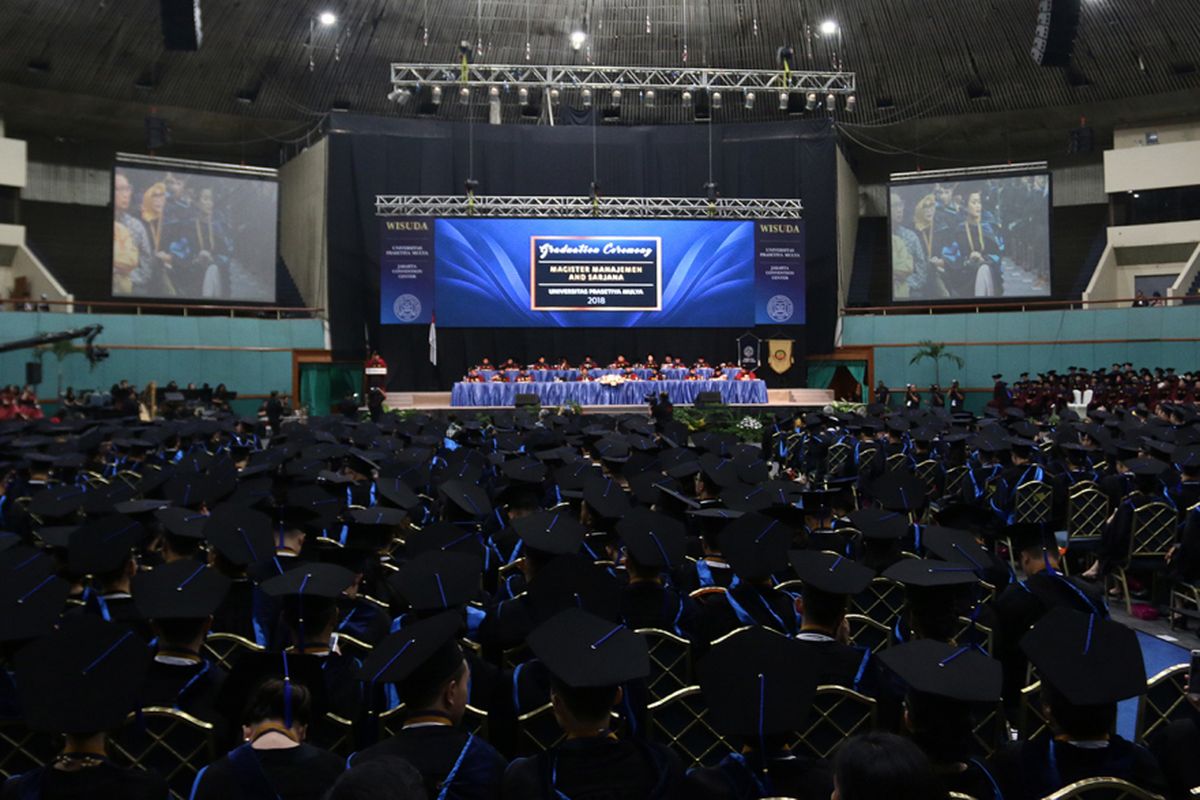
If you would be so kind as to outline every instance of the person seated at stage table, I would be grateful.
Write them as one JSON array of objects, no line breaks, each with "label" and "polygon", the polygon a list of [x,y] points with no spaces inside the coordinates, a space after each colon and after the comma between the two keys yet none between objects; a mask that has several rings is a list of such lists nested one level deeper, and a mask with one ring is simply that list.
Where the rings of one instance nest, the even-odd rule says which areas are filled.
[{"label": "person seated at stage table", "polygon": [[595,378],[590,375],[589,368],[585,366],[581,366],[579,369],[579,375],[577,380],[583,382],[594,382]]},{"label": "person seated at stage table", "polygon": [[534,370],[547,370],[551,368],[544,356],[541,356],[528,368]]},{"label": "person seated at stage table", "polygon": [[638,373],[632,365],[627,365],[622,372],[623,377],[627,380],[640,380]]},{"label": "person seated at stage table", "polygon": [[699,373],[697,367],[693,366],[688,371],[684,379],[684,380],[689,381],[698,381],[703,379]]},{"label": "person seated at stage table", "polygon": [[487,357],[483,357],[480,362],[474,369],[481,370],[490,370],[495,369]]},{"label": "person seated at stage table", "polygon": [[514,382],[525,383],[529,383],[533,382],[533,377],[526,368],[521,368],[514,380]]},{"label": "person seated at stage table", "polygon": [[486,382],[487,379],[481,374],[479,368],[472,368],[464,378],[464,382],[471,383],[479,383]]},{"label": "person seated at stage table", "polygon": [[596,362],[592,359],[590,355],[585,355],[579,366],[581,370],[585,368],[588,369],[592,369],[597,366]]},{"label": "person seated at stage table", "polygon": [[694,367],[699,368],[706,368],[709,366],[706,360],[702,356],[696,360]]},{"label": "person seated at stage table", "polygon": [[618,355],[616,359],[609,365],[609,369],[619,369],[623,370],[630,366],[630,365],[623,355]]},{"label": "person seated at stage table", "polygon": [[502,369],[496,371],[489,380],[492,382],[509,382],[506,371]]},{"label": "person seated at stage table", "polygon": [[570,362],[565,357],[558,360],[555,365],[555,368],[561,370],[567,370],[571,369]]},{"label": "person seated at stage table", "polygon": [[728,376],[720,365],[714,368],[709,380],[718,381],[728,381]]},{"label": "person seated at stage table", "polygon": [[646,379],[650,381],[660,381],[667,380],[660,369],[656,367],[657,368],[653,368]]},{"label": "person seated at stage table", "polygon": [[757,380],[755,373],[751,370],[743,370],[738,373],[734,379],[738,381],[750,381]]},{"label": "person seated at stage table", "polygon": [[648,369],[658,369],[658,363],[652,354],[647,354],[643,362],[643,366]]},{"label": "person seated at stage table", "polygon": [[499,369],[506,370],[516,370],[520,368],[520,364],[519,366],[514,359],[510,357],[503,364]]},{"label": "person seated at stage table", "polygon": [[676,362],[674,358],[669,354],[665,354],[662,360],[661,364],[662,368],[667,368],[676,366]]}]

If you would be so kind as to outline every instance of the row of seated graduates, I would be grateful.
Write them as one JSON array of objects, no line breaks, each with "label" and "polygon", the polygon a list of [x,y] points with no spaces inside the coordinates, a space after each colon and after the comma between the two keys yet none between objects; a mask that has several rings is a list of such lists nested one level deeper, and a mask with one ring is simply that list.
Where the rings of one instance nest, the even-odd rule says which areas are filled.
[{"label": "row of seated graduates", "polygon": [[511,358],[494,363],[486,356],[472,369],[476,370],[566,370],[574,368],[583,369],[651,369],[674,368],[697,369],[715,366],[728,367],[733,365],[723,364],[710,365],[703,356],[690,364],[683,359],[666,354],[659,360],[651,354],[647,354],[643,359],[630,361],[623,355],[619,355],[606,365],[593,359],[587,354],[578,364],[572,365],[567,358],[554,359],[539,355],[532,363],[523,364]]},{"label": "row of seated graduates", "polygon": [[[110,504],[97,500],[98,517],[60,538],[84,503],[69,511],[73,473],[68,468],[26,504],[26,518],[12,525],[63,561],[74,599],[85,611],[141,624],[131,584],[137,568],[129,552],[161,553],[164,561],[194,561],[205,544],[217,571],[232,575],[235,587],[215,611],[216,627],[273,647],[299,640],[298,652],[322,656],[330,695],[346,719],[362,720],[364,706],[381,707],[356,680],[358,656],[332,653],[335,632],[364,652],[391,629],[403,637],[406,620],[453,607],[460,614],[472,667],[471,705],[489,710],[489,737],[509,755],[521,752],[503,721],[546,702],[552,680],[532,661],[516,661],[513,653],[565,606],[580,605],[600,618],[685,634],[700,664],[713,644],[742,626],[772,629],[832,652],[803,660],[822,664],[818,679],[875,693],[895,725],[899,705],[867,651],[835,641],[850,598],[868,589],[821,582],[858,559],[869,582],[878,570],[905,587],[906,601],[889,622],[894,639],[956,640],[977,635],[988,608],[978,603],[981,572],[1004,597],[1013,595],[1005,566],[974,541],[986,531],[977,507],[959,504],[941,512],[958,532],[910,525],[926,501],[898,489],[894,475],[871,481],[866,507],[835,517],[854,490],[769,480],[770,468],[759,451],[720,434],[686,437],[676,428],[656,437],[644,418],[534,421],[533,417],[502,415],[491,430],[467,423],[455,431],[457,450],[445,449],[446,422],[419,417],[381,427],[332,423],[323,429],[290,428],[264,451],[231,446],[189,460],[183,472],[151,447],[131,484],[134,495]],[[630,685],[620,713],[630,735],[645,735],[647,690]],[[1027,574],[1055,560],[1036,535],[1029,538]],[[1085,601],[1096,614],[1103,604],[1064,589],[1065,604]],[[100,576],[89,598],[81,574]],[[264,596],[277,598],[273,614],[261,614]],[[901,558],[906,550],[953,560]],[[1049,598],[1063,584],[1051,568]],[[110,513],[115,510],[140,523],[131,528]],[[297,568],[314,581],[287,582]],[[454,566],[439,562],[456,553],[467,557]],[[959,632],[959,616],[966,616],[971,630]],[[159,547],[145,544],[157,527]],[[830,559],[814,569],[813,555]]]}]

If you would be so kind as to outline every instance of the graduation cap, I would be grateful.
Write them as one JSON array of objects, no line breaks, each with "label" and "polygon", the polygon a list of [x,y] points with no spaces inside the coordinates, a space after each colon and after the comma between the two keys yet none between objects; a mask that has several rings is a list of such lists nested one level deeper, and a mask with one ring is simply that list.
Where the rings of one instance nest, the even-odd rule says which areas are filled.
[{"label": "graduation cap", "polygon": [[1096,615],[1061,607],[1051,611],[1034,625],[1020,641],[1021,648],[1044,680],[1073,705],[1087,706],[1108,704],[1143,694],[1146,690],[1146,676],[1143,658],[1136,634],[1132,629]]},{"label": "graduation cap", "polygon": [[909,521],[907,515],[903,512],[869,508],[853,511],[848,516],[851,524],[862,533],[864,539],[885,540],[900,540],[907,534],[909,527]]},{"label": "graduation cap", "polygon": [[410,559],[430,550],[463,552],[483,558],[485,549],[481,533],[473,527],[468,528],[445,522],[439,522],[428,526],[407,537],[405,541],[405,548]]},{"label": "graduation cap", "polygon": [[856,595],[865,590],[875,576],[874,571],[844,556],[832,553],[807,550],[796,550],[789,554],[791,565],[798,578],[808,587],[828,594],[841,595]]},{"label": "graduation cap", "polygon": [[[749,487],[738,484],[724,489],[720,495],[720,500],[726,507],[747,513],[752,512],[763,512],[775,505],[775,499],[765,486],[757,486]],[[786,503],[782,505],[791,505]]]},{"label": "graduation cap", "polygon": [[721,552],[729,562],[735,574],[744,580],[756,581],[769,577],[772,573],[786,568],[788,561],[788,552],[791,542],[791,531],[779,521],[758,513],[749,513],[727,525],[720,535]]},{"label": "graduation cap", "polygon": [[79,734],[110,730],[120,725],[135,706],[151,661],[151,652],[144,641],[128,627],[87,614],[65,617],[56,631],[22,648],[15,659],[19,702],[27,725],[34,730],[59,733]]},{"label": "graduation cap", "polygon": [[170,506],[170,501],[162,499],[132,499],[113,503],[112,510],[119,514],[130,516],[148,514]]},{"label": "graduation cap", "polygon": [[284,726],[290,728],[294,721],[291,716],[293,686],[302,686],[309,692],[313,720],[323,716],[328,700],[322,659],[314,655],[304,655],[285,652],[246,652],[241,654],[221,687],[213,706],[227,719],[236,724],[250,722],[245,717],[254,694],[269,680],[278,679],[284,681]]},{"label": "graduation cap", "polygon": [[63,611],[71,589],[69,582],[51,573],[48,562],[46,567],[29,570],[3,570],[4,579],[0,584],[0,642],[10,642],[36,638],[49,633]]},{"label": "graduation cap", "polygon": [[1120,462],[1128,471],[1137,476],[1153,477],[1160,475],[1168,469],[1168,465],[1165,463],[1156,459],[1148,458],[1137,458]]},{"label": "graduation cap", "polygon": [[420,504],[420,499],[417,495],[401,477],[381,477],[376,481],[377,493],[393,506],[406,510],[412,509]]},{"label": "graduation cap", "polygon": [[741,483],[737,465],[732,459],[710,452],[702,455],[699,461],[703,475],[718,486],[723,487],[735,486]]},{"label": "graduation cap", "polygon": [[206,525],[210,518],[208,514],[204,514],[192,509],[177,507],[168,507],[155,511],[154,516],[168,534],[182,538],[193,539],[203,539]]},{"label": "graduation cap", "polygon": [[700,664],[699,682],[708,710],[707,718],[722,735],[758,738],[800,730],[815,697],[818,680],[818,660],[805,657],[801,643],[764,627],[755,626],[736,632],[713,647]]},{"label": "graduation cap", "polygon": [[262,591],[269,596],[282,597],[318,598],[335,601],[343,592],[353,584],[355,577],[353,572],[339,565],[322,563],[304,563],[296,568],[275,576],[263,582],[261,586]]},{"label": "graduation cap", "polygon": [[90,574],[94,575],[109,573],[121,567],[130,557],[132,550],[142,537],[142,526],[128,517],[120,515],[112,515],[84,524],[70,533],[68,541],[68,562],[71,570],[79,575]]},{"label": "graduation cap", "polygon": [[131,591],[137,611],[144,619],[203,619],[214,613],[230,589],[231,581],[215,569],[190,559],[183,559],[159,566],[152,571],[142,572],[133,578]]},{"label": "graduation cap", "polygon": [[584,486],[583,499],[594,512],[602,518],[616,519],[621,517],[631,509],[631,501],[621,486],[610,478],[599,476],[589,477]]},{"label": "graduation cap", "polygon": [[28,508],[29,513],[41,518],[51,518],[55,519],[70,516],[80,509],[88,492],[87,488],[71,485],[65,485],[41,490],[32,496]]},{"label": "graduation cap", "polygon": [[1192,444],[1176,447],[1172,459],[1174,464],[1179,467],[1190,472],[1200,468],[1200,445]]},{"label": "graduation cap", "polygon": [[686,555],[687,541],[685,526],[677,520],[664,514],[644,509],[634,509],[625,515],[616,527],[616,532],[624,543],[629,554],[638,565],[671,570],[683,564]]},{"label": "graduation cap", "polygon": [[453,609],[465,604],[479,595],[483,566],[481,560],[475,555],[451,551],[430,550],[404,563],[387,581],[389,588],[404,598],[413,610],[419,612]]},{"label": "graduation cap", "polygon": [[563,554],[537,570],[528,585],[526,599],[530,617],[537,621],[547,620],[566,607],[578,607],[604,619],[619,620],[621,612],[621,584],[607,570],[580,556]]},{"label": "graduation cap", "polygon": [[385,638],[375,646],[358,671],[358,679],[369,685],[411,682],[426,685],[437,684],[454,676],[463,664],[464,656],[455,638],[461,626],[461,616],[452,610],[410,624]]},{"label": "graduation cap", "polygon": [[486,516],[492,513],[492,506],[486,492],[478,485],[461,480],[454,479],[443,482],[438,489],[448,501],[470,516],[478,518]]},{"label": "graduation cap", "polygon": [[884,475],[870,484],[867,491],[884,508],[891,511],[913,511],[921,508],[925,505],[927,497],[927,486],[922,480],[909,473],[897,471]]},{"label": "graduation cap", "polygon": [[650,669],[648,648],[644,638],[623,625],[594,615],[578,608],[567,608],[542,624],[528,636],[527,643],[534,654],[558,680],[573,688],[617,686],[626,682],[648,677]]},{"label": "graduation cap", "polygon": [[966,703],[993,703],[1001,699],[1002,669],[1000,662],[971,647],[954,645],[929,639],[920,639],[884,649],[878,656],[881,662],[901,679],[914,692]]},{"label": "graduation cap", "polygon": [[538,512],[518,519],[511,526],[527,547],[552,555],[569,555],[578,553],[584,541],[585,533],[584,527],[566,511],[561,509]]},{"label": "graduation cap", "polygon": [[983,573],[997,565],[996,557],[985,547],[979,544],[972,532],[937,526],[927,526],[922,528],[921,544],[926,551],[939,559],[956,564],[969,566],[979,573]]},{"label": "graduation cap", "polygon": [[531,458],[526,457],[506,461],[501,468],[501,473],[510,481],[525,484],[539,485],[544,481],[547,473],[545,465]]},{"label": "graduation cap", "polygon": [[938,560],[905,558],[892,565],[883,573],[883,577],[902,583],[906,588],[931,589],[977,584],[978,580],[974,567]]},{"label": "graduation cap", "polygon": [[226,504],[215,508],[204,524],[203,535],[214,549],[228,562],[237,567],[244,567],[272,557],[275,553],[275,539],[271,518],[266,513],[247,508],[243,508]]}]

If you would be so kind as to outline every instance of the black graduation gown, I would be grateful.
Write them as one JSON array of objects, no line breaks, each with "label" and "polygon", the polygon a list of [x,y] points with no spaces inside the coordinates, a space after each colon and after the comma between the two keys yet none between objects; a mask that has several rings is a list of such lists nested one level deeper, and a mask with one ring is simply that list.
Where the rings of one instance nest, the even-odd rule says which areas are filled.
[{"label": "black graduation gown", "polygon": [[561,800],[560,793],[571,800],[657,800],[661,798],[684,797],[678,790],[685,774],[678,756],[662,745],[603,737],[568,740],[538,756],[517,759],[511,763],[504,775],[501,795],[504,800]]},{"label": "black graduation gown", "polygon": [[732,583],[734,576],[732,570],[722,557],[716,556],[699,558],[694,564],[690,563],[679,572],[679,586],[682,591],[690,593],[700,588],[715,586],[727,588]]},{"label": "black graduation gown", "polygon": [[168,794],[167,782],[157,773],[119,767],[106,761],[100,765],[71,772],[56,770],[51,767],[42,767],[6,781],[0,789],[0,800],[24,800],[32,786],[40,786],[38,792],[32,795],[40,800],[90,800],[94,798],[120,798],[124,800],[164,800]]},{"label": "black graduation gown", "polygon": [[765,776],[748,766],[745,759],[739,755],[729,754],[716,767],[696,769],[688,773],[679,796],[691,800],[752,800],[767,796],[784,796],[798,800],[828,800],[833,791],[832,774],[826,762],[802,756],[789,754],[770,759],[768,775]]},{"label": "black graduation gown", "polygon": [[995,779],[981,762],[973,761],[967,763],[965,769],[960,770],[956,764],[951,767],[934,767],[946,791],[966,795],[977,800],[1005,800],[997,794],[998,786],[993,782]]},{"label": "black graduation gown", "polygon": [[471,737],[468,745],[469,733],[461,728],[443,725],[402,729],[394,736],[353,755],[348,763],[352,767],[382,757],[400,757],[413,765],[423,777],[430,798],[436,798],[449,774],[455,772],[447,786],[446,800],[494,800],[500,797],[500,787],[507,762],[488,742],[478,737]]},{"label": "black graduation gown", "polygon": [[155,706],[179,709],[201,720],[216,725],[218,737],[226,731],[227,720],[215,708],[215,701],[227,676],[226,671],[219,666],[207,661],[185,665],[170,664],[155,660],[151,665],[142,689],[141,702],[143,707]]},{"label": "black graduation gown", "polygon": [[254,626],[254,594],[256,590],[253,584],[248,578],[234,579],[227,595],[215,612],[212,628],[214,632],[232,633],[252,641],[256,641]]},{"label": "black graduation gown", "polygon": [[876,684],[874,677],[875,663],[868,650],[847,645],[832,639],[817,639],[813,633],[801,632],[799,636],[805,659],[812,659],[818,662],[818,685],[835,685],[850,688],[869,695],[874,692]]},{"label": "black graduation gown", "polygon": [[1196,758],[1200,751],[1200,714],[1192,711],[1188,717],[1175,720],[1155,734],[1150,744],[1152,752],[1158,760],[1170,788],[1169,798],[1188,798],[1191,788],[1200,786],[1200,759]]},{"label": "black graduation gown", "polygon": [[643,581],[634,581],[622,589],[621,612],[623,622],[632,629],[655,628],[687,636],[697,612],[694,601],[671,588],[658,583]]},{"label": "black graduation gown", "polygon": [[257,775],[264,776],[272,792],[283,800],[320,800],[344,769],[343,759],[328,751],[306,744],[297,747],[273,750],[256,750],[243,745],[205,768],[197,777],[190,800],[275,800],[261,783],[254,784],[246,781],[236,767],[237,758],[246,757],[251,768],[255,765],[249,759],[257,760],[260,769]]},{"label": "black graduation gown", "polygon": [[1114,777],[1123,779],[1159,795],[1165,790],[1165,781],[1157,761],[1149,751],[1118,736],[1113,736],[1106,747],[1093,749],[1045,738],[1030,742],[1018,742],[1006,746],[993,755],[989,770],[1000,786],[1005,800],[1039,800],[1069,784],[1089,777]]},{"label": "black graduation gown", "polygon": [[789,636],[795,635],[798,628],[794,597],[773,588],[757,586],[741,583],[722,596],[702,605],[697,616],[696,633],[699,640],[710,643],[716,639],[744,625],[762,625]]}]

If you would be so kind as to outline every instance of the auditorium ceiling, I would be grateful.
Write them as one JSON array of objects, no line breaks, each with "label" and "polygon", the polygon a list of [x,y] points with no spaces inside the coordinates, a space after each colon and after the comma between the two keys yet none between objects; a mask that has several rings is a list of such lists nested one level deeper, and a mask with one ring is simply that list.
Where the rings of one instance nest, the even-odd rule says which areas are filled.
[{"label": "auditorium ceiling", "polygon": [[[1040,68],[1029,58],[1038,0],[677,0],[203,0],[203,43],[197,53],[164,51],[158,0],[6,0],[0,35],[0,104],[11,128],[45,132],[53,128],[83,139],[108,124],[136,128],[152,107],[169,117],[180,143],[198,138],[247,145],[303,139],[334,106],[371,114],[415,114],[386,101],[390,61],[450,62],[456,58],[459,41],[468,40],[480,61],[576,64],[669,65],[686,64],[773,69],[780,44],[795,47],[799,69],[850,69],[858,75],[858,110],[836,115],[864,144],[920,150],[944,135],[933,119],[970,115],[983,130],[1045,125],[1044,109],[1108,108],[1116,121],[1134,114],[1163,118],[1200,111],[1200,4],[1193,0],[1083,0],[1078,43],[1070,68]],[[690,122],[693,113],[664,97],[651,113],[626,100],[622,121]],[[752,112],[727,101],[717,120],[782,118],[766,97]],[[444,102],[436,115],[460,119],[467,110],[455,102]],[[577,51],[571,47],[570,33],[585,30],[589,41]],[[327,9],[339,17],[331,27],[315,21]],[[839,23],[837,34],[820,33],[826,19]],[[514,102],[504,120],[519,121]]]}]

